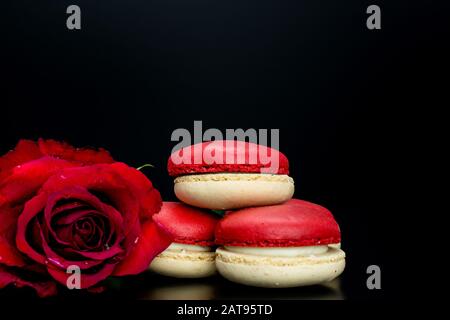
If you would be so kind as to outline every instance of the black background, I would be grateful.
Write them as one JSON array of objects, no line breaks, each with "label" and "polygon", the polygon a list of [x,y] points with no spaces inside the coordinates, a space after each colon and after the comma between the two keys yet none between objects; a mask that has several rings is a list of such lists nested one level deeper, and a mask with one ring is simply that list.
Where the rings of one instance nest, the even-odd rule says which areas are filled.
[{"label": "black background", "polygon": [[[444,25],[448,18],[436,1],[339,1],[327,0],[281,1],[270,0],[250,1],[167,0],[151,1],[17,1],[7,1],[7,9],[3,10],[1,47],[2,61],[0,76],[2,80],[0,140],[0,154],[10,150],[21,137],[35,139],[42,137],[65,140],[77,146],[105,147],[116,159],[134,166],[150,163],[156,168],[144,170],[166,200],[173,200],[172,181],[166,173],[166,162],[174,143],[170,141],[171,132],[178,127],[193,131],[193,120],[202,120],[204,128],[280,128],[281,151],[288,156],[296,186],[295,196],[324,205],[333,212],[341,227],[348,265],[342,278],[345,295],[349,298],[378,298],[397,297],[403,294],[399,271],[403,267],[396,244],[399,238],[398,226],[407,213],[402,211],[401,182],[411,175],[408,152],[419,139],[417,133],[427,121],[426,110],[437,104],[436,97],[448,86],[448,81],[437,81],[448,53],[448,30]],[[366,287],[366,267],[371,264],[380,265],[382,272],[382,291],[369,291]],[[72,32],[66,28],[66,7],[71,4],[80,5],[82,14],[82,30]],[[382,30],[368,30],[366,9],[369,4],[378,4],[382,11]]]}]

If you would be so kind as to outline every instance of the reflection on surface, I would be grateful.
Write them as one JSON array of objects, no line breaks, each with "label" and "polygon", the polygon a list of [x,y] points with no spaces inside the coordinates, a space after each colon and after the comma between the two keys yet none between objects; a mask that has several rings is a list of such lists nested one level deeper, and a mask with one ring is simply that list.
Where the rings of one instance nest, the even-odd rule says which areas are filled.
[{"label": "reflection on surface", "polygon": [[223,279],[223,284],[218,288],[219,293],[217,298],[224,299],[267,299],[274,300],[281,299],[285,300],[294,299],[334,300],[340,300],[345,298],[342,292],[339,279],[333,281],[325,284],[312,286],[289,288],[260,288],[244,286],[229,282]]},{"label": "reflection on surface", "polygon": [[140,287],[133,289],[137,294],[136,298],[141,299],[174,300],[186,299],[190,300],[227,299],[298,299],[337,300],[345,299],[341,286],[340,280],[336,279],[331,282],[320,285],[306,287],[288,288],[259,288],[240,285],[226,280],[218,276],[201,279],[176,279],[153,274],[149,272],[145,276],[148,281],[142,281]]},{"label": "reflection on surface", "polygon": [[141,299],[150,300],[210,300],[215,298],[214,289],[212,285],[204,283],[205,284],[199,283],[197,284],[194,283],[190,284],[185,284],[175,285],[161,286],[153,288],[144,293],[142,297],[138,297]]},{"label": "reflection on surface", "polygon": [[[259,288],[246,286],[230,282],[218,275],[209,278],[197,279],[179,279],[166,277],[149,272],[135,276],[115,278],[110,279],[106,282],[107,290],[100,294],[90,294],[84,290],[65,290],[53,300],[80,299],[132,300],[136,299],[153,300],[199,300],[222,299],[250,299],[273,300],[281,299],[286,300],[304,299],[325,300],[336,300],[345,299],[342,289],[340,278],[322,285],[292,288]],[[0,298],[5,297],[37,297],[31,288],[18,290],[11,287],[7,289],[0,290]]]}]

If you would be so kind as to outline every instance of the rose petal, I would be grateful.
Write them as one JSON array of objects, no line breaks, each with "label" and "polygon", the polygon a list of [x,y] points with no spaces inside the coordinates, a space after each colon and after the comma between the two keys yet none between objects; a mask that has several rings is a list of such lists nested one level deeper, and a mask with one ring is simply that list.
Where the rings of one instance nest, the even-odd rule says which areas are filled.
[{"label": "rose petal", "polygon": [[[42,246],[43,253],[45,253],[45,255],[38,252],[28,243],[27,239],[21,240],[17,239],[17,245],[19,249],[26,254],[32,259],[41,264],[46,265],[51,264],[55,266],[60,268],[67,269],[69,265],[79,264],[81,269],[86,269],[95,266],[99,265],[102,261],[96,261],[90,260],[82,261],[71,261],[61,257],[52,250],[48,245],[40,225],[36,220],[34,226],[38,229],[40,237],[39,242]],[[24,219],[23,223],[27,223],[29,216],[33,216],[30,212],[32,212],[33,208],[38,207],[42,202],[39,204],[40,199],[37,197],[28,203],[24,212],[27,215]],[[23,230],[22,221],[20,223],[20,236],[18,230],[17,237],[23,238]],[[45,195],[40,195],[44,198],[45,198]],[[33,240],[37,241],[36,239]]]},{"label": "rose petal", "polygon": [[15,242],[15,233],[17,226],[17,217],[21,211],[20,207],[11,208],[8,206],[0,207],[0,264],[4,264],[10,266],[22,266],[26,265],[26,261],[22,255],[17,249]]},{"label": "rose petal", "polygon": [[12,169],[11,174],[0,183],[0,206],[8,204],[11,205],[22,204],[37,192],[45,181],[56,172],[64,168],[73,167],[72,163],[62,160],[56,159],[49,157],[45,157],[37,160],[34,160],[20,166]]},{"label": "rose petal", "polygon": [[72,232],[72,225],[73,221],[74,221],[92,213],[97,211],[90,209],[85,209],[87,210],[74,211],[70,214],[62,218],[58,219],[58,222],[56,222],[57,227],[56,230],[53,221],[50,225],[50,227],[46,226],[44,232],[45,238],[48,242],[52,238],[60,244],[68,246],[72,245],[72,239],[73,241]]},{"label": "rose petal", "polygon": [[39,139],[38,142],[39,149],[42,153],[42,154],[63,159],[71,161],[81,162],[84,165],[88,165],[102,163],[110,163],[114,162],[113,158],[110,156],[109,152],[101,148],[97,150],[90,148],[76,148],[66,143],[53,140],[49,140]]},{"label": "rose petal", "polygon": [[[55,268],[63,269],[65,272],[69,266],[76,265],[80,267],[80,269],[89,269],[95,266],[97,266],[104,262],[103,260],[86,260],[88,259],[82,261],[78,260],[70,260],[62,257],[53,250],[50,247],[47,242],[43,241],[43,249],[45,253],[46,257],[45,263],[50,267],[51,264]],[[77,251],[73,251],[73,253],[81,253]]]},{"label": "rose petal", "polygon": [[173,241],[173,237],[166,231],[151,220],[148,220],[142,227],[141,234],[134,241],[134,246],[130,248],[127,256],[117,267],[114,272],[114,275],[119,276],[137,274],[142,272],[147,269],[154,257],[166,249]]},{"label": "rose petal", "polygon": [[[73,224],[77,221],[84,217],[89,217],[95,215],[102,215],[96,209],[87,207],[82,207],[82,209],[78,210],[73,210],[68,214],[64,213],[64,216],[60,217],[56,217],[56,215],[53,216],[53,220],[57,220],[51,222],[52,226],[54,224],[58,226],[68,225],[72,225]],[[62,211],[59,213],[63,213]],[[63,214],[58,214],[61,215]]]},{"label": "rose petal", "polygon": [[117,162],[111,165],[111,166],[122,178],[126,180],[129,187],[138,198],[141,205],[140,218],[142,222],[150,218],[154,214],[160,211],[162,205],[162,201],[161,197],[159,193],[153,186],[151,182],[143,173],[136,169],[130,167],[123,163]]},{"label": "rose petal", "polygon": [[20,140],[14,149],[0,157],[0,181],[9,174],[10,169],[45,156],[50,156],[55,158],[59,158],[64,160],[75,161],[85,165],[101,163],[114,163],[113,159],[107,151],[103,149],[98,149],[100,150],[85,148],[83,149],[75,148],[66,143],[59,142],[54,140],[40,139],[36,142],[29,140]]},{"label": "rose petal", "polygon": [[[55,231],[55,235],[52,234],[52,238],[54,238],[57,243],[62,246],[68,246],[72,244],[73,238],[73,226],[71,225],[65,225],[58,227],[59,228]],[[47,242],[50,238],[48,233],[44,233],[44,240],[45,238]]]},{"label": "rose petal", "polygon": [[101,261],[112,258],[123,253],[124,251],[120,246],[116,245],[107,249],[103,251],[79,251],[69,248],[65,248],[66,252],[79,254],[79,255],[89,259]]},{"label": "rose petal", "polygon": [[[30,222],[35,218],[37,214],[41,213],[44,209],[47,201],[47,194],[41,193],[26,203],[26,204],[22,213],[18,219],[16,237],[16,243],[17,247],[21,252],[25,254],[30,258],[39,263],[44,264],[46,260],[44,256],[38,252],[28,243],[27,236],[27,232]],[[36,220],[34,223],[38,223]]]},{"label": "rose petal", "polygon": [[[141,224],[139,220],[137,220],[134,225],[131,229],[128,234],[125,238],[121,243],[121,247],[124,249],[125,255],[132,250],[133,247],[135,247],[137,238],[138,240],[141,234],[142,230]],[[119,260],[123,260],[123,257],[119,257],[122,258]]]},{"label": "rose petal", "polygon": [[33,160],[40,158],[42,155],[37,145],[34,141],[26,140],[20,140],[16,146],[15,149],[10,151],[4,155],[0,157],[0,183],[4,177],[7,176],[10,169],[16,166],[27,162]]},{"label": "rose petal", "polygon": [[82,248],[86,251],[101,251],[105,247],[111,245],[110,241],[112,232],[108,221],[105,221],[105,218],[100,216],[91,216],[82,219],[73,224],[75,239],[80,242],[79,248]]},{"label": "rose petal", "polygon": [[88,208],[87,204],[81,201],[76,200],[78,199],[74,199],[67,203],[59,204],[53,208],[54,215],[64,212],[65,213],[75,210],[79,210],[83,208]]},{"label": "rose petal", "polygon": [[57,287],[55,282],[50,280],[46,281],[29,281],[22,278],[15,272],[8,268],[0,265],[0,289],[5,287],[9,285],[13,285],[20,288],[23,287],[30,287],[34,289],[40,297],[47,297],[52,296],[57,294]]},{"label": "rose petal", "polygon": [[[111,226],[110,232],[116,234],[116,244],[122,241],[124,237],[123,227],[123,219],[121,214],[113,207],[107,204],[103,203],[96,197],[89,193],[85,188],[77,186],[72,186],[53,193],[48,198],[44,214],[47,227],[53,235],[57,234],[53,231],[52,220],[56,218],[53,213],[53,209],[59,201],[70,199],[76,199],[77,202],[82,202],[91,207],[91,211],[83,210],[77,211],[63,218],[67,220],[72,216],[76,219],[81,218],[83,214],[88,214],[94,209],[98,215],[101,215],[107,218]],[[111,253],[106,253],[101,256],[110,256]],[[60,216],[64,211],[57,211]],[[110,244],[111,248],[114,244]]]},{"label": "rose petal", "polygon": [[[30,197],[34,195],[41,186],[49,177],[60,169],[72,166],[70,163],[65,161],[47,157],[31,161],[19,167],[14,167],[11,174],[7,178],[0,182],[0,221],[2,222],[0,228],[0,256],[4,257],[4,263],[13,266],[19,266],[24,264],[25,262],[16,248],[16,236],[15,234],[17,221],[19,216],[22,211],[22,206]],[[24,160],[24,157],[19,158]]]},{"label": "rose petal", "polygon": [[[85,203],[78,201],[73,200],[69,203],[62,204],[53,209],[53,215],[60,215],[60,213],[64,213],[64,217],[57,219],[56,225],[66,224],[64,223],[70,224],[72,219],[86,215],[90,213],[93,209],[88,207]],[[46,239],[48,240],[50,239],[49,235],[51,235],[59,244],[64,245],[70,245],[69,237],[60,236],[59,231],[58,232],[54,229],[53,220],[49,227],[44,229],[44,234]]]},{"label": "rose petal", "polygon": [[[106,263],[100,270],[96,270],[91,274],[88,273],[89,269],[85,272],[81,271],[80,278],[81,289],[88,288],[97,284],[111,275],[115,267],[115,264]],[[63,271],[51,268],[48,268],[48,271],[56,281],[66,286],[68,278],[73,274],[67,273]],[[81,265],[80,268],[81,270]]]},{"label": "rose petal", "polygon": [[101,164],[84,167],[70,168],[62,170],[47,180],[47,182],[43,185],[42,190],[49,193],[60,192],[62,189],[70,187],[82,187],[90,193],[95,193],[97,197],[101,195],[107,198],[115,209],[123,215],[123,231],[126,236],[139,218],[140,206],[139,199],[135,196],[128,186],[125,180],[113,170],[111,169],[111,165],[103,165]]}]

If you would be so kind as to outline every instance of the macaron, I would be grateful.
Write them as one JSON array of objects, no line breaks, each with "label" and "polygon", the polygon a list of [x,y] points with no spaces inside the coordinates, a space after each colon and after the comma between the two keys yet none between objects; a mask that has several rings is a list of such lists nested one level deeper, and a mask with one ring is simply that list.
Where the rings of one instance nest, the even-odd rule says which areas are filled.
[{"label": "macaron", "polygon": [[216,273],[214,245],[214,233],[219,217],[204,210],[185,205],[177,202],[163,202],[162,210],[152,219],[158,224],[164,225],[167,230],[174,236],[174,242],[164,251],[157,256],[155,258],[150,265],[149,269],[157,273],[167,276],[179,278],[199,278],[211,276]]},{"label": "macaron", "polygon": [[248,208],[227,213],[216,227],[216,244],[221,245],[216,251],[216,266],[220,274],[231,281],[251,286],[280,288],[302,286],[318,284],[330,281],[339,276],[345,268],[345,253],[337,245],[341,240],[340,229],[331,212],[321,206],[301,200],[293,199],[283,204],[263,207]]},{"label": "macaron", "polygon": [[289,175],[289,163],[287,157],[276,149],[248,142],[229,140],[220,140],[201,143],[182,148],[171,155],[168,161],[168,171],[170,176],[174,177],[174,191],[178,199],[187,204],[198,207],[219,210],[235,209],[253,206],[264,206],[282,203],[292,198],[294,191],[294,181]]}]

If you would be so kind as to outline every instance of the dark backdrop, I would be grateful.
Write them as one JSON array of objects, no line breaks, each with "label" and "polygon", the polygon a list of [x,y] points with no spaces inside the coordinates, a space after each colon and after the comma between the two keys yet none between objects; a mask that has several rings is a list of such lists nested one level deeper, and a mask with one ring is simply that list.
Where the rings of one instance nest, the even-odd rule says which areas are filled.
[{"label": "dark backdrop", "polygon": [[[412,119],[417,109],[434,103],[427,90],[442,91],[446,82],[434,83],[435,75],[447,50],[448,32],[443,26],[446,17],[435,18],[441,11],[430,2],[392,1],[338,1],[328,0],[280,1],[269,0],[249,1],[168,0],[152,1],[16,1],[7,2],[7,11],[3,10],[1,49],[2,59],[1,74],[2,82],[0,134],[0,153],[7,152],[19,139],[44,137],[65,140],[77,146],[105,147],[117,159],[135,166],[150,162],[156,167],[145,172],[167,200],[173,199],[172,182],[166,171],[166,161],[174,144],[169,137],[175,128],[193,129],[193,120],[202,120],[205,128],[280,128],[281,149],[289,158],[296,185],[295,196],[327,206],[341,225],[344,248],[348,255],[348,266],[343,277],[343,285],[347,298],[380,298],[397,296],[401,291],[399,270],[402,266],[396,243],[399,221],[407,214],[400,209],[399,182],[407,175],[408,163],[403,155],[414,139]],[[382,272],[382,290],[377,292],[366,290],[366,267],[371,264],[380,265]],[[82,30],[67,31],[65,9],[70,4],[79,4],[82,12]],[[366,28],[366,9],[369,4],[379,4],[382,10],[382,30],[371,31]]]}]

